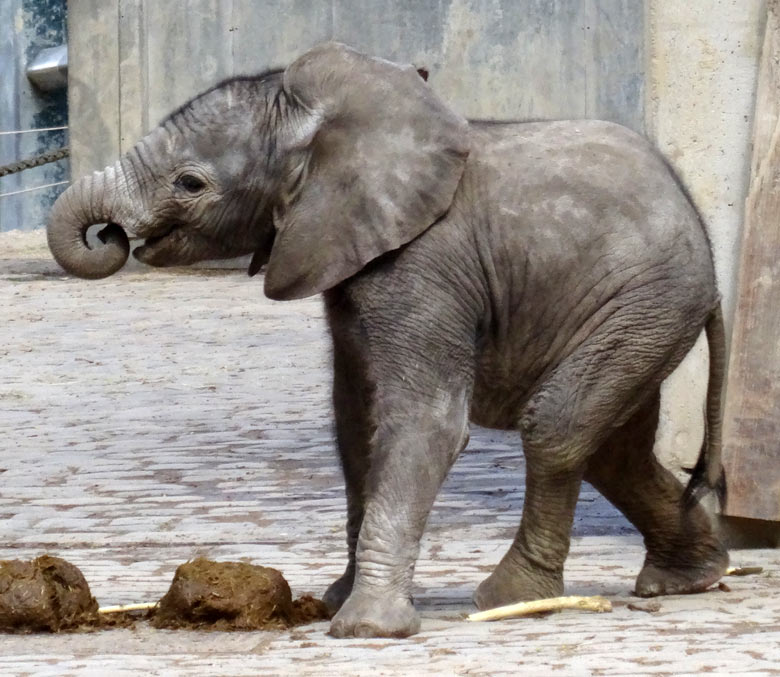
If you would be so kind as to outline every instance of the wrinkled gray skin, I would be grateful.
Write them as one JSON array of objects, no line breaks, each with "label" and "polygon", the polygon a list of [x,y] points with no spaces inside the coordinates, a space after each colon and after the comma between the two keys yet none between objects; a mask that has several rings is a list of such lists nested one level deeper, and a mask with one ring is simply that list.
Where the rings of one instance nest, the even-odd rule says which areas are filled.
[{"label": "wrinkled gray skin", "polygon": [[325,600],[336,611],[330,631],[335,636],[407,636],[419,630],[419,620],[411,601],[412,575],[425,522],[440,485],[468,438],[468,423],[521,431],[527,463],[526,501],[517,537],[494,571],[478,588],[474,599],[480,608],[561,594],[575,504],[583,478],[595,485],[644,535],[648,555],[635,587],[640,596],[702,591],[723,575],[728,559],[700,505],[683,501],[683,486],[655,460],[652,450],[658,418],[660,386],[706,327],[714,357],[708,401],[709,435],[689,489],[715,487],[720,476],[719,396],[722,376],[722,328],[710,246],[697,214],[667,166],[641,137],[618,125],[602,122],[468,123],[448,109],[412,69],[370,58],[333,43],[314,48],[282,72],[231,80],[198,97],[173,114],[113,166],[73,185],[54,206],[48,238],[55,257],[70,273],[89,278],[111,275],[127,258],[127,237],[117,224],[103,230],[104,246],[91,250],[84,243],[85,228],[94,223],[118,224],[147,241],[133,254],[150,265],[169,266],[254,252],[251,274],[268,261],[264,292],[273,299],[299,298],[323,291],[333,343],[335,419],[348,501],[348,564],[345,574],[328,589]]}]

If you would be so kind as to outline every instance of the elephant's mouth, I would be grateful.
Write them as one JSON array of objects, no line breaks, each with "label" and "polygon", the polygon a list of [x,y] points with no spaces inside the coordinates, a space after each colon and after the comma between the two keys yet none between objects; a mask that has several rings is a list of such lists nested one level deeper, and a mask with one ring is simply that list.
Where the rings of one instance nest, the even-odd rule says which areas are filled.
[{"label": "elephant's mouth", "polygon": [[166,238],[172,234],[179,226],[173,225],[168,228],[164,233],[151,237],[145,238],[144,243],[139,249],[146,247],[154,247],[164,240]]},{"label": "elephant's mouth", "polygon": [[148,265],[159,267],[184,266],[210,259],[222,259],[247,254],[246,248],[232,248],[223,242],[208,236],[192,227],[176,223],[158,232],[152,236],[148,236],[144,239],[144,243],[133,250],[133,256],[138,260]]},{"label": "elephant's mouth", "polygon": [[179,224],[172,224],[154,236],[146,237],[141,245],[133,249],[133,256],[141,262],[157,266],[180,265],[177,255],[182,253],[182,239],[183,233]]}]

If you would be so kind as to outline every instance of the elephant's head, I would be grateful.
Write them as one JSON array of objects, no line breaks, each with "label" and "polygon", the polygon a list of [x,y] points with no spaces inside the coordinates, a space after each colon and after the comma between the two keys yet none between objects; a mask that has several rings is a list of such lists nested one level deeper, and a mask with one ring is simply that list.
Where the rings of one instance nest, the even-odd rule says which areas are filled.
[{"label": "elephant's head", "polygon": [[[284,71],[232,79],[202,94],[172,114],[115,164],[75,183],[56,201],[47,234],[52,254],[66,270],[79,277],[98,278],[111,275],[124,265],[130,248],[123,228],[146,241],[132,253],[141,261],[156,266],[170,266],[253,253],[250,275],[266,262],[265,294],[276,299],[300,298],[324,290],[353,275],[374,258],[415,238],[448,210],[463,171],[468,150],[467,122],[449,110],[413,69],[366,56],[333,42],[308,51]],[[90,225],[108,223],[99,235],[104,245],[91,249],[85,238]]]}]

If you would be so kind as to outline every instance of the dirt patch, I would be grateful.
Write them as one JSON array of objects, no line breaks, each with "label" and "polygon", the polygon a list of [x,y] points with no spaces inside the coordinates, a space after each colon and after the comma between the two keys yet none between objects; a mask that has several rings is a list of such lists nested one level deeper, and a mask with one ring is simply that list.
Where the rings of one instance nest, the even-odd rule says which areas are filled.
[{"label": "dirt patch", "polygon": [[78,568],[62,559],[45,555],[32,561],[6,560],[0,561],[0,630],[14,632],[26,632],[45,631],[57,632],[95,626],[100,623],[97,601],[92,597],[88,584]]},{"label": "dirt patch", "polygon": [[171,585],[151,619],[151,624],[158,628],[223,630],[281,629],[328,618],[327,610],[321,601],[307,596],[293,602],[290,587],[279,570],[240,562],[214,562],[201,557],[178,567]]}]

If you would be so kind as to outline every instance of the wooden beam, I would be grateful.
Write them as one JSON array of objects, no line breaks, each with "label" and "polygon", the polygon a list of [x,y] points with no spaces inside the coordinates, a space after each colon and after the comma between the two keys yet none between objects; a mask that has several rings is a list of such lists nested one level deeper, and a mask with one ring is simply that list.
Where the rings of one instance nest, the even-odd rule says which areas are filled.
[{"label": "wooden beam", "polygon": [[765,39],[760,64],[755,116],[750,188],[746,202],[743,238],[737,290],[737,299],[724,419],[724,457],[728,486],[727,515],[767,520],[780,520],[780,0],[769,0]]}]

